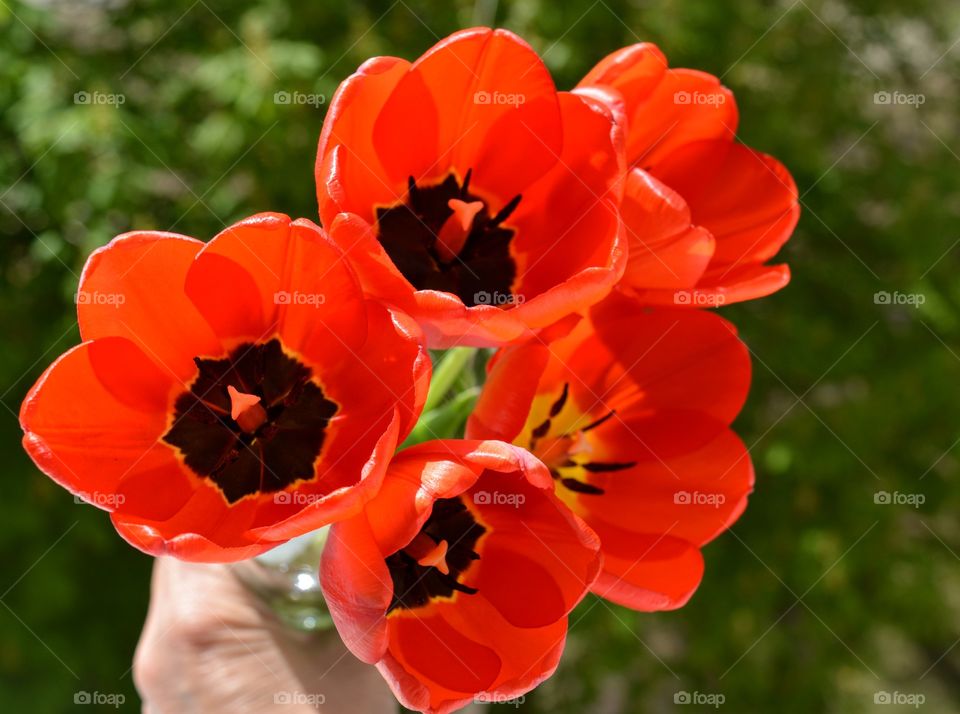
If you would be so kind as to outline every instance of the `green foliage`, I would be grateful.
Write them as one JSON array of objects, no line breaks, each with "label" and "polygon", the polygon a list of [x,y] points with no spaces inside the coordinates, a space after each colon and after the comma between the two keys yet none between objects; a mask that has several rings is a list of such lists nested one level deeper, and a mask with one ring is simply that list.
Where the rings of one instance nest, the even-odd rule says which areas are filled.
[{"label": "green foliage", "polygon": [[[71,298],[86,254],[118,233],[133,229],[173,230],[206,239],[237,218],[266,209],[314,218],[313,157],[325,104],[274,102],[277,91],[330,98],[339,81],[375,53],[416,57],[439,37],[479,21],[518,30],[541,52],[564,88],[610,50],[641,39],[657,42],[674,63],[720,74],[739,98],[742,140],[785,161],[797,180],[806,207],[796,236],[783,253],[794,273],[791,287],[770,299],[724,310],[755,353],[755,384],[738,427],[752,451],[759,478],[749,509],[734,529],[707,548],[705,581],[689,605],[678,613],[636,614],[591,598],[575,614],[562,672],[520,705],[528,712],[658,712],[671,710],[676,692],[723,693],[728,712],[872,712],[877,690],[924,693],[925,711],[950,712],[960,692],[960,590],[957,464],[960,286],[954,274],[960,252],[957,111],[960,7],[947,0],[830,0],[717,2],[621,0],[429,2],[422,0],[304,3],[287,1],[6,1],[0,4],[0,326],[5,339],[0,355],[5,425],[0,434],[7,470],[0,486],[0,671],[0,711],[71,712],[77,690],[124,693],[129,712],[137,709],[129,668],[147,599],[150,562],[116,537],[105,514],[82,505],[37,472],[20,448],[16,412],[27,388],[51,359],[78,340]],[[923,106],[875,104],[876,91],[923,93]],[[875,504],[879,490],[925,495],[921,507]],[[875,304],[877,291],[924,295],[923,306]],[[122,95],[123,104],[74,103],[76,92]]]}]

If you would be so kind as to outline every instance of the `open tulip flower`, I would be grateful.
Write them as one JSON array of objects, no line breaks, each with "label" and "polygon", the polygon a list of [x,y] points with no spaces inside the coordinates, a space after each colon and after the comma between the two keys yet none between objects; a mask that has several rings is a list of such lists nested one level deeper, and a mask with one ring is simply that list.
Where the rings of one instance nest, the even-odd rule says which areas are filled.
[{"label": "open tulip flower", "polygon": [[417,326],[409,318],[366,298],[340,251],[312,222],[262,213],[230,227],[206,244],[180,235],[150,232],[124,234],[89,257],[78,291],[78,320],[83,343],[64,354],[43,374],[23,403],[20,416],[27,451],[45,473],[83,499],[111,511],[115,527],[131,544],[147,552],[200,561],[245,559],[356,510],[377,488],[393,450],[417,420],[431,369]]},{"label": "open tulip flower", "polygon": [[554,496],[552,476],[545,466],[525,450],[499,441],[430,441],[400,452],[391,464],[379,495],[357,516],[332,526],[321,562],[321,579],[325,598],[345,644],[359,659],[376,665],[403,705],[419,711],[444,714],[475,700],[503,702],[528,692],[555,670],[564,645],[569,611],[579,602],[598,573],[600,561],[596,536]]},{"label": "open tulip flower", "polygon": [[624,115],[627,127],[626,152],[629,165],[622,211],[628,234],[629,263],[620,287],[639,295],[648,303],[711,307],[769,295],[789,282],[787,265],[765,265],[792,234],[799,216],[798,190],[788,170],[777,160],[734,141],[739,115],[733,94],[714,76],[691,69],[668,69],[665,55],[654,45],[641,43],[618,50],[601,61],[580,83],[580,88],[603,88],[618,113]]},{"label": "open tulip flower", "polygon": [[704,565],[699,548],[729,526],[742,512],[753,483],[753,468],[745,446],[728,426],[745,402],[750,376],[749,356],[731,324],[713,313],[672,308],[645,309],[638,301],[615,295],[599,305],[570,334],[547,346],[536,342],[505,348],[495,356],[482,396],[468,423],[467,437],[503,439],[528,449],[549,467],[559,497],[588,523],[601,539],[604,565],[593,592],[638,611],[673,609],[685,604],[701,580]]},{"label": "open tulip flower", "polygon": [[391,57],[372,58],[340,86],[325,118],[315,167],[322,224],[345,223],[334,235],[354,265],[366,291],[402,308],[422,324],[431,347],[502,345],[530,335],[603,298],[623,272],[625,259],[619,209],[625,167],[622,132],[601,92],[558,93],[545,66],[529,46],[509,31],[480,28],[458,32],[440,42],[414,63]]}]

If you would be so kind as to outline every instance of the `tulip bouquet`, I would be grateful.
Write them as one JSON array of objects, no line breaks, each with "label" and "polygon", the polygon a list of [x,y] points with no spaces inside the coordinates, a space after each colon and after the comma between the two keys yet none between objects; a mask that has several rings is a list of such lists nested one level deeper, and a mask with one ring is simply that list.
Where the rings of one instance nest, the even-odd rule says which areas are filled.
[{"label": "tulip bouquet", "polygon": [[[340,85],[323,124],[315,168],[320,224],[275,213],[260,213],[230,226],[207,243],[177,234],[138,231],[119,236],[88,258],[77,299],[81,343],[54,361],[25,398],[20,415],[26,449],[44,474],[109,513],[119,535],[146,553],[208,563],[247,560],[307,532],[330,526],[320,565],[322,590],[340,637],[359,659],[377,666],[403,706],[425,712],[451,712],[476,699],[504,700],[527,693],[555,671],[564,646],[568,614],[588,592],[641,612],[679,608],[691,597],[703,574],[702,548],[742,513],[754,479],[749,453],[730,425],[745,401],[750,379],[750,355],[731,324],[706,308],[769,295],[789,282],[787,266],[767,264],[790,235],[799,216],[796,186],[779,162],[735,141],[738,112],[732,94],[711,74],[670,67],[655,45],[635,44],[605,57],[572,91],[558,91],[537,53],[511,32],[477,27],[446,38],[413,63],[389,56],[370,59]],[[477,388],[457,391],[454,366],[475,364],[486,359]]]}]

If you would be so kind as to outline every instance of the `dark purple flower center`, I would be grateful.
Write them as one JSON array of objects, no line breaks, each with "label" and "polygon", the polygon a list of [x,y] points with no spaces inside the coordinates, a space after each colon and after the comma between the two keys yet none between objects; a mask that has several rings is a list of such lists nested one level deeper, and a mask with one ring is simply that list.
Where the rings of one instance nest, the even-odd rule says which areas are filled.
[{"label": "dark purple flower center", "polygon": [[194,358],[199,371],[189,390],[177,397],[173,425],[162,439],[180,451],[185,462],[196,474],[213,482],[231,504],[251,494],[277,492],[300,480],[313,478],[315,461],[323,445],[327,426],[339,406],[325,397],[308,367],[286,353],[277,338],[263,343],[240,345],[224,359]]}]

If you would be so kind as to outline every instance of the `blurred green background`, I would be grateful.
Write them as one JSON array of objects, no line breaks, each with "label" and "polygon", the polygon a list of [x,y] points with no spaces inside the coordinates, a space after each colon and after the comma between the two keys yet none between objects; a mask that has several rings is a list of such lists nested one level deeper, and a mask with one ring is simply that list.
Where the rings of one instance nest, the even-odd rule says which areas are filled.
[{"label": "blurred green background", "polygon": [[[412,58],[460,26],[495,24],[518,31],[540,51],[563,89],[614,48],[640,40],[656,41],[675,64],[719,74],[739,99],[742,140],[783,160],[798,181],[805,209],[797,233],[782,255],[793,267],[793,283],[776,297],[722,311],[739,325],[756,358],[754,388],[737,428],[751,447],[759,478],[749,509],[733,530],[706,549],[707,575],[692,602],[680,612],[643,616],[590,599],[573,615],[570,642],[560,673],[519,706],[528,713],[709,711],[712,706],[674,704],[683,692],[723,695],[722,712],[894,712],[914,707],[874,704],[878,692],[924,695],[923,712],[960,711],[960,494],[957,490],[960,360],[958,69],[960,65],[960,6],[951,0],[650,1],[576,0],[335,2],[158,0],[0,0],[0,332],[1,452],[6,466],[0,489],[0,712],[71,712],[77,690],[124,693],[129,711],[139,710],[128,668],[146,607],[150,560],[118,539],[104,513],[83,505],[38,473],[20,449],[16,412],[27,389],[50,361],[78,340],[72,297],[85,256],[116,234],[133,228],[171,230],[207,239],[235,219],[266,209],[315,218],[313,156],[325,106],[275,103],[275,92],[332,95],[337,84],[368,56],[387,53]],[[877,102],[876,91],[923,96],[922,106]],[[877,304],[879,292],[922,297],[922,305]],[[74,102],[76,92],[124,97],[122,105]],[[922,505],[875,503],[880,490],[896,496],[923,495]]]}]

